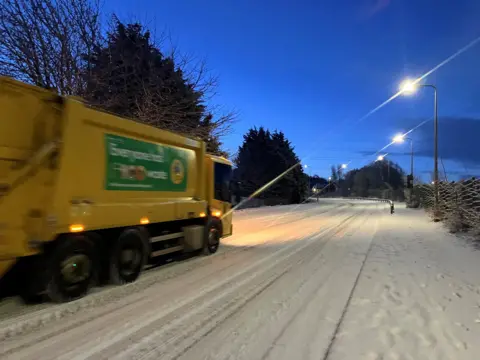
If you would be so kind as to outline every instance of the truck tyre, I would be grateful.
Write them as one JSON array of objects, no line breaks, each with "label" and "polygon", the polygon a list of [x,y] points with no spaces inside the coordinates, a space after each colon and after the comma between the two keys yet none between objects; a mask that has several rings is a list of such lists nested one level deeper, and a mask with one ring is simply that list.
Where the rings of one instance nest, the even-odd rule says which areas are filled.
[{"label": "truck tyre", "polygon": [[203,251],[203,255],[208,255],[216,253],[218,249],[220,243],[221,233],[221,226],[218,221],[210,220],[207,224],[205,228],[205,233]]},{"label": "truck tyre", "polygon": [[147,241],[139,230],[135,229],[128,229],[121,234],[113,246],[110,257],[109,266],[109,274],[110,282],[113,284],[119,285],[132,282],[136,280],[140,274],[146,262],[148,251]]},{"label": "truck tyre", "polygon": [[84,296],[87,293],[95,279],[97,270],[97,256],[95,247],[92,241],[87,237],[83,235],[74,235],[62,240],[52,251],[48,257],[47,264],[48,268],[47,273],[47,279],[46,294],[53,302],[64,302],[74,300]]},{"label": "truck tyre", "polygon": [[23,273],[18,277],[20,288],[18,294],[24,303],[28,305],[38,304],[44,301],[44,293],[46,289],[45,274],[44,270],[45,268],[45,259],[41,254],[36,257],[32,257],[28,264],[19,270]]}]

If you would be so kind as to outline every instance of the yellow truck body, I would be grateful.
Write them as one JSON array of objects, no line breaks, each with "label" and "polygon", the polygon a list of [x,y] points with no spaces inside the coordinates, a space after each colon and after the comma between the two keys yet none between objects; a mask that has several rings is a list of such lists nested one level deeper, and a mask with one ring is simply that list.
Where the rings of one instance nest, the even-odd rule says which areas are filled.
[{"label": "yellow truck body", "polygon": [[[208,248],[208,228],[216,229],[218,239],[232,233],[230,202],[227,188],[232,164],[226,159],[206,154],[204,142],[186,137],[90,108],[78,99],[59,96],[53,92],[6,78],[0,79],[0,277],[9,272],[20,259],[29,258],[35,259],[22,272],[47,270],[41,281],[22,278],[21,282],[36,282],[48,288],[58,255],[58,247],[70,247],[65,242],[79,243],[78,247],[95,247],[95,267],[109,269],[105,262],[112,262],[110,252],[116,245],[116,239],[121,238],[129,230],[145,243],[145,258],[179,250],[190,251]],[[85,294],[85,290],[49,296],[55,300],[68,300]],[[140,240],[125,241],[130,244]]]}]

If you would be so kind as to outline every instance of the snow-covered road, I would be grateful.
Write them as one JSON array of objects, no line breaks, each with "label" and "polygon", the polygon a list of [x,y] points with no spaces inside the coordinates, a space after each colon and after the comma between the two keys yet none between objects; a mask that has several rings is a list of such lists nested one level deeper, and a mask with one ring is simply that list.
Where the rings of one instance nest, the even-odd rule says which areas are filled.
[{"label": "snow-covered road", "polygon": [[445,232],[439,224],[431,223],[422,211],[403,209],[397,205],[397,214],[391,215],[387,204],[363,201],[326,200],[312,204],[245,210],[234,214],[234,236],[224,240],[219,253],[209,257],[197,257],[148,271],[135,284],[98,291],[76,302],[59,305],[45,304],[26,308],[10,302],[0,304],[0,359],[174,359],[191,360],[214,359],[273,359],[277,360],[310,359],[436,359],[480,359],[480,252]]}]

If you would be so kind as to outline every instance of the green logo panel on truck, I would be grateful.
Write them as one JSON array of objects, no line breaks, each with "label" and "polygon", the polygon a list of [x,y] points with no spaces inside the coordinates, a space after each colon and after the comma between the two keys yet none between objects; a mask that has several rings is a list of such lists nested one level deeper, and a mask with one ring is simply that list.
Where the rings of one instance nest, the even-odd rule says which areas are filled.
[{"label": "green logo panel on truck", "polygon": [[105,134],[106,160],[106,184],[105,186],[107,190],[149,191],[164,191],[181,192],[185,191],[187,186],[188,160],[189,152],[185,150],[168,146],[156,144],[110,134]]}]

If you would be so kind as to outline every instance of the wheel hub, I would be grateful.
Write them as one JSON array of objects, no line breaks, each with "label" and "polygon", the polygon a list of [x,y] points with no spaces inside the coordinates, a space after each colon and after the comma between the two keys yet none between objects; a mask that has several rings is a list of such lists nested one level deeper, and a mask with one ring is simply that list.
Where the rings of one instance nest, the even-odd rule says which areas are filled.
[{"label": "wheel hub", "polygon": [[126,248],[121,251],[120,258],[120,267],[123,274],[128,275],[134,273],[141,262],[141,252],[136,249]]},{"label": "wheel hub", "polygon": [[85,280],[89,277],[91,270],[91,264],[90,260],[87,255],[81,254],[77,254],[66,258],[61,264],[61,273],[64,280],[71,285],[81,282]]}]

